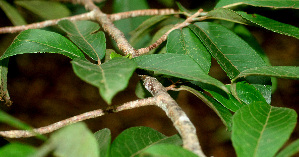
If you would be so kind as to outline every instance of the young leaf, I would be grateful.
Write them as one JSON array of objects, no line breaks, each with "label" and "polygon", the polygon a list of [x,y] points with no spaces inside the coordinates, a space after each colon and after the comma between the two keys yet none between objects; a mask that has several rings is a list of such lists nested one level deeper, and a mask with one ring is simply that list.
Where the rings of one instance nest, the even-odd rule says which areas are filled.
[{"label": "young leaf", "polygon": [[145,55],[137,57],[133,59],[138,65],[138,67],[142,69],[154,71],[163,74],[184,79],[195,81],[199,81],[204,83],[213,85],[227,92],[229,92],[228,91],[223,83],[212,77],[206,74],[201,68],[192,58],[187,55],[181,54],[174,54],[169,53],[165,54],[157,54]]},{"label": "young leaf", "polygon": [[97,65],[84,60],[78,59],[73,60],[72,63],[75,74],[83,80],[99,88],[100,93],[104,100],[109,104],[110,104],[112,99],[115,95],[115,94],[124,89],[127,87],[129,80],[133,73],[136,68],[136,64],[132,61],[130,59],[117,57],[107,62],[100,65]]},{"label": "young leaf", "polygon": [[22,7],[27,9],[33,13],[45,19],[56,19],[66,17],[70,15],[70,12],[68,8],[58,2],[52,1],[45,1],[39,0],[41,1],[14,1],[16,4]]},{"label": "young leaf", "polygon": [[11,143],[9,144],[8,144],[0,148],[0,156],[3,157],[26,157],[35,153],[36,151],[36,149],[32,146],[19,143]]},{"label": "young leaf", "polygon": [[166,49],[167,47],[167,53],[185,54],[192,58],[202,69],[206,74],[208,74],[210,69],[211,63],[211,56],[204,46],[195,34],[188,28],[185,28],[181,29],[177,29],[173,31],[168,35]]},{"label": "young leaf", "polygon": [[143,156],[152,157],[197,157],[199,156],[191,152],[190,151],[183,148],[175,145],[165,144],[157,144],[159,145],[154,145],[142,151],[137,157],[145,157]]},{"label": "young leaf", "polygon": [[178,135],[173,135],[175,136],[168,137],[153,129],[148,127],[133,127],[124,131],[120,134],[117,137],[113,142],[111,146],[111,157],[128,156],[133,156],[138,154],[148,147],[158,144],[168,144],[181,145],[182,141]]},{"label": "young leaf", "polygon": [[100,28],[98,24],[90,21],[75,21],[63,20],[58,22],[59,27],[65,31],[66,32],[67,32],[69,38],[84,52],[94,60],[100,62],[101,58],[102,60],[105,55],[106,47],[106,41],[105,34],[101,31],[97,32]]},{"label": "young leaf", "polygon": [[20,33],[13,42],[3,55],[2,55],[0,59],[2,59],[13,56],[18,54],[43,52],[56,53],[62,54],[72,59],[79,57],[84,58],[84,54],[70,41],[64,37],[59,34],[53,32],[42,30],[36,29],[32,29],[34,30],[27,30]]},{"label": "young leaf", "polygon": [[297,139],[297,140],[293,142],[289,145],[286,147],[275,156],[277,157],[288,157],[295,156],[295,154],[299,152],[299,139]]},{"label": "young leaf", "polygon": [[265,7],[277,9],[279,8],[283,8],[298,9],[299,7],[299,3],[298,1],[290,0],[280,0],[282,1],[276,0],[266,0],[262,1],[258,0],[220,0],[215,7],[216,8],[220,7],[227,8],[233,8],[242,5],[247,5],[259,7]]},{"label": "young leaf", "polygon": [[9,19],[12,23],[12,24],[16,26],[17,25],[25,25],[27,24],[25,20],[17,10],[16,8],[12,6],[4,0],[1,0],[0,3],[0,7],[4,12]]},{"label": "young leaf", "polygon": [[262,58],[244,41],[239,37],[231,31],[224,27],[218,24],[209,22],[198,22],[188,26],[201,40],[222,68],[227,74],[230,79],[235,77],[241,72],[249,68],[264,66],[266,65]]},{"label": "young leaf", "polygon": [[297,116],[295,111],[291,109],[285,108],[275,107],[271,106],[264,102],[255,102],[243,107],[234,114],[233,118],[232,139],[233,145],[235,149],[238,156],[247,157],[272,157],[279,149],[289,137],[296,124],[297,120]]},{"label": "young leaf", "polygon": [[109,129],[105,128],[105,129],[100,130],[95,133],[94,134],[99,145],[99,147],[100,157],[107,157],[109,156],[111,140],[111,133]]},{"label": "young leaf", "polygon": [[264,28],[274,32],[290,36],[294,37],[298,39],[299,39],[299,28],[294,26],[277,21],[257,14],[248,14],[245,12],[238,11],[237,13],[241,15],[241,16],[249,21],[250,21],[256,25],[257,25]]},{"label": "young leaf", "polygon": [[237,23],[244,24],[248,24],[249,22],[241,16],[234,11],[230,9],[224,8],[217,8],[213,10],[208,12],[207,14],[207,18],[210,19],[217,19],[224,20]]}]

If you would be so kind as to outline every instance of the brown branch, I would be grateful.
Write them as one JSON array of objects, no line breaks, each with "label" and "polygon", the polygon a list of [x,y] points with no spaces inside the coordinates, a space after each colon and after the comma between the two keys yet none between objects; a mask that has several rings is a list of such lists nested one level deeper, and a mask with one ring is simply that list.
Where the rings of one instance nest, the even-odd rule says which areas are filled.
[{"label": "brown branch", "polygon": [[146,9],[144,10],[137,10],[125,12],[117,13],[108,15],[108,18],[112,21],[114,21],[129,18],[141,16],[145,16],[160,15],[170,15],[180,13],[178,12],[177,12],[173,9]]},{"label": "brown branch", "polygon": [[196,129],[190,120],[185,113],[179,106],[176,102],[167,92],[166,88],[156,79],[152,77],[148,76],[142,76],[144,83],[145,88],[155,97],[156,97],[157,106],[158,106],[165,111],[167,115],[172,121],[176,129],[177,129],[181,136],[183,141],[183,147],[189,150],[202,157],[205,157],[204,153],[203,153],[198,140],[196,133]]}]

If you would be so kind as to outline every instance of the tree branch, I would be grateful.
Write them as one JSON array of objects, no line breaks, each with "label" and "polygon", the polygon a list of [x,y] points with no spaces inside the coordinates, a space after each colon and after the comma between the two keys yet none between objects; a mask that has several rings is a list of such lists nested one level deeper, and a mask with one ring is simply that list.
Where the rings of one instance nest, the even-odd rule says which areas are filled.
[{"label": "tree branch", "polygon": [[129,18],[141,16],[145,16],[162,15],[168,15],[177,14],[180,12],[177,12],[173,9],[145,9],[143,10],[137,10],[125,12],[117,13],[108,15],[108,18],[112,21],[114,21]]}]

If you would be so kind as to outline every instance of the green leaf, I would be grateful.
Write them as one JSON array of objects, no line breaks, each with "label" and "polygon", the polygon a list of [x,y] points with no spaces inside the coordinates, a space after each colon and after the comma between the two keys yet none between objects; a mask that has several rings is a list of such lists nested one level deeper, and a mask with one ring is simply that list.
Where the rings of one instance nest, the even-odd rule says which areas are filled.
[{"label": "green leaf", "polygon": [[0,3],[0,7],[4,12],[9,19],[12,23],[12,24],[16,26],[17,25],[25,25],[27,24],[25,20],[22,16],[17,10],[16,8],[12,6],[4,0],[1,0]]},{"label": "green leaf", "polygon": [[250,21],[254,24],[264,28],[271,31],[281,34],[291,36],[296,38],[299,39],[299,28],[294,26],[277,21],[257,14],[248,14],[245,12],[238,11],[237,13],[241,15],[244,18]]},{"label": "green leaf", "polygon": [[0,101],[4,101],[7,106],[13,105],[12,104],[12,100],[11,102],[7,87],[7,79],[8,67],[8,63],[9,59],[8,58],[6,59],[0,60],[0,80],[1,78],[0,87]]},{"label": "green leaf", "polygon": [[68,126],[64,127],[61,129],[53,133],[48,141],[41,146],[38,150],[37,153],[32,156],[33,157],[43,157],[50,153],[51,152],[53,152],[53,156],[66,157],[84,157],[82,156],[91,157],[99,157],[99,150],[98,148],[99,146],[95,138],[95,137],[85,124],[81,122]]},{"label": "green leaf", "polygon": [[16,4],[28,10],[44,19],[56,19],[70,16],[70,12],[71,13],[68,8],[58,2],[50,1],[46,1],[40,0],[38,1],[14,1]]},{"label": "green leaf", "polygon": [[299,3],[298,1],[290,0],[253,0],[220,0],[217,4],[215,8],[221,7],[226,8],[234,8],[241,5],[247,5],[259,7],[266,7],[275,9],[282,8],[299,9]]},{"label": "green leaf", "polygon": [[24,123],[12,116],[1,110],[0,111],[0,122],[5,123],[16,128],[26,130],[28,130],[32,128],[28,125]]},{"label": "green leaf", "polygon": [[2,59],[13,56],[18,54],[31,53],[47,52],[52,53],[57,53],[62,54],[72,59],[79,57],[84,58],[84,54],[70,41],[64,37],[59,34],[53,32],[42,30],[36,29],[32,29],[34,30],[27,30],[22,32],[18,35],[10,46],[6,51],[1,57],[0,59]]},{"label": "green leaf", "polygon": [[168,35],[166,49],[167,47],[167,53],[183,54],[187,55],[193,59],[202,69],[206,74],[208,74],[210,69],[211,63],[211,56],[204,46],[195,34],[188,28],[184,28],[182,29],[177,29],[173,31]]},{"label": "green leaf", "polygon": [[158,2],[169,8],[169,7],[173,7],[175,3],[175,1],[173,0],[158,0]]},{"label": "green leaf", "polygon": [[100,60],[104,58],[106,49],[106,41],[104,32],[101,31],[97,32],[100,28],[100,26],[96,23],[89,21],[75,21],[63,20],[58,22],[59,27],[65,31],[66,32],[67,32],[69,38],[84,52],[94,60],[100,62]]},{"label": "green leaf", "polygon": [[99,147],[100,157],[107,157],[109,156],[111,140],[111,133],[109,129],[105,128],[105,129],[100,130],[95,133],[94,134],[99,145]]},{"label": "green leaf", "polygon": [[234,11],[230,9],[222,8],[217,8],[213,10],[208,12],[206,16],[207,16],[208,19],[215,19],[224,20],[228,21],[242,24],[246,24],[249,23],[249,22],[237,13]]},{"label": "green leaf", "polygon": [[143,156],[150,157],[197,157],[199,156],[195,154],[190,151],[183,148],[175,145],[165,144],[157,144],[159,145],[154,145],[146,149],[139,154],[138,157],[145,157]]},{"label": "green leaf", "polygon": [[289,145],[286,147],[275,156],[277,157],[289,157],[293,156],[297,153],[299,152],[299,139],[297,139],[297,140],[293,142]]},{"label": "green leaf", "polygon": [[196,62],[191,58],[187,55],[181,54],[174,54],[168,53],[166,54],[155,54],[140,56],[133,59],[138,65],[138,67],[142,69],[154,71],[163,74],[184,79],[195,81],[199,81],[204,83],[213,85],[227,92],[229,92],[228,91],[223,83],[212,77],[206,74]]},{"label": "green leaf", "polygon": [[3,157],[26,157],[34,153],[35,153],[36,149],[32,146],[19,143],[11,143],[9,144],[8,144],[0,148],[0,156]]},{"label": "green leaf", "polygon": [[232,79],[232,78],[236,77],[239,73],[247,69],[256,67],[265,66],[266,65],[262,58],[243,40],[231,31],[224,27],[218,24],[209,22],[198,22],[188,26],[201,40],[213,56],[217,61],[223,70],[227,73],[228,77]]},{"label": "green leaf", "polygon": [[115,95],[117,92],[121,91],[127,87],[129,80],[133,73],[136,68],[136,64],[132,61],[130,59],[124,58],[116,58],[100,65],[97,65],[84,60],[78,59],[76,59],[72,61],[73,69],[77,76],[88,83],[89,83],[99,88],[101,96],[102,96],[105,101],[109,104],[110,104],[112,99]]},{"label": "green leaf", "polygon": [[178,135],[173,135],[175,136],[168,137],[153,129],[148,127],[133,127],[124,131],[120,134],[117,137],[113,142],[111,146],[111,157],[129,156],[133,156],[138,154],[145,149],[151,146],[158,144],[170,144],[181,145],[182,141]]},{"label": "green leaf", "polygon": [[182,86],[178,89],[181,90],[185,90],[193,94],[199,98],[206,104],[216,113],[227,128],[230,132],[231,130],[231,125],[232,115],[229,110],[216,101],[215,100],[204,93],[200,91],[199,91],[187,86]]},{"label": "green leaf", "polygon": [[289,137],[296,124],[297,120],[297,116],[295,111],[291,109],[285,108],[275,107],[271,106],[264,102],[255,102],[243,107],[234,114],[233,118],[232,139],[233,145],[235,149],[238,156],[247,157],[272,157],[279,149]]},{"label": "green leaf", "polygon": [[192,12],[185,8],[181,3],[177,2],[176,3],[178,7],[181,12],[185,12],[189,14],[192,14]]},{"label": "green leaf", "polygon": [[251,104],[255,102],[262,101],[262,102],[266,102],[266,101],[262,94],[253,86],[243,81],[244,82],[238,82],[236,85],[236,90],[238,98],[242,101],[247,104]]}]

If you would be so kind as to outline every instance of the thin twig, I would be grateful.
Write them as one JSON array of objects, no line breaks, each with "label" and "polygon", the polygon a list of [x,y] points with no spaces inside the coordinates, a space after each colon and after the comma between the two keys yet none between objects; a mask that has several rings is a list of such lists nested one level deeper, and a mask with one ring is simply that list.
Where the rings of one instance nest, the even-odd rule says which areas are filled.
[{"label": "thin twig", "polygon": [[141,16],[145,16],[160,15],[170,15],[180,13],[178,12],[177,12],[173,9],[146,9],[144,10],[137,10],[125,12],[117,13],[108,15],[108,18],[112,21],[114,21],[129,18]]}]

